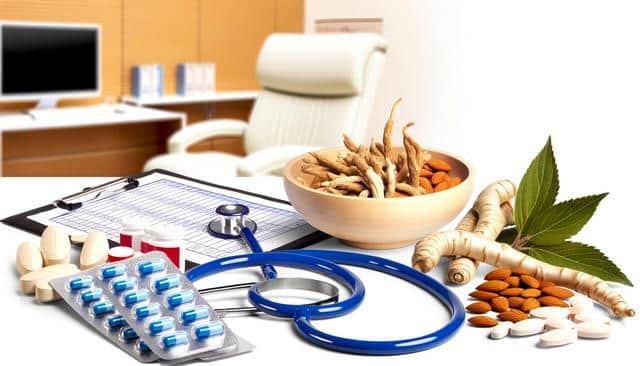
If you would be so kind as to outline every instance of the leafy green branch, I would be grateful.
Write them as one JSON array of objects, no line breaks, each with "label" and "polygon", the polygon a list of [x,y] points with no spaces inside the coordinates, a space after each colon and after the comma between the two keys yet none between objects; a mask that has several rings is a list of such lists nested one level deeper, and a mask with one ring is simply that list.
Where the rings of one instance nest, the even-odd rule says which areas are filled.
[{"label": "leafy green branch", "polygon": [[520,182],[515,202],[515,225],[504,229],[497,240],[505,243],[509,243],[515,248],[535,258],[553,265],[570,268],[591,274],[604,280],[621,283],[632,286],[631,281],[609,258],[596,248],[587,244],[570,241],[587,223],[591,219],[599,204],[609,193],[590,195],[556,203],[559,186],[559,176],[552,145],[551,137],[531,163]]}]

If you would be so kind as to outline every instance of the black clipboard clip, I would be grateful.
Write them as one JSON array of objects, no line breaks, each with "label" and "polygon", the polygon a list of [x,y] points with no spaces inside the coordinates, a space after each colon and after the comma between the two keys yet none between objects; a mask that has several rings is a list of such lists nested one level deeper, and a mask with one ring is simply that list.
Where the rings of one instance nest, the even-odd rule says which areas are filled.
[{"label": "black clipboard clip", "polygon": [[83,203],[101,197],[105,192],[113,193],[130,190],[139,186],[139,181],[133,177],[125,177],[90,188],[85,188],[81,192],[68,196],[62,198],[53,202],[53,204],[59,208],[69,210],[74,210],[82,207]]}]

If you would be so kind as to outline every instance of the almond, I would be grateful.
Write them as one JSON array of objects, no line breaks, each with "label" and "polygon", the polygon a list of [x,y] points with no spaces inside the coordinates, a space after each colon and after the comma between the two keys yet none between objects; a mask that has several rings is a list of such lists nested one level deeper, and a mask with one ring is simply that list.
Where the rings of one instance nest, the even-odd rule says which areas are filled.
[{"label": "almond", "polygon": [[486,280],[504,280],[510,276],[511,276],[511,269],[507,268],[498,268],[486,274],[484,278]]},{"label": "almond", "polygon": [[439,171],[434,174],[433,175],[431,178],[431,183],[433,183],[435,185],[445,181],[448,176],[446,172]]},{"label": "almond", "polygon": [[519,287],[520,285],[520,278],[516,276],[510,276],[503,280],[506,282],[511,286],[509,287]]},{"label": "almond", "polygon": [[536,298],[540,296],[541,295],[541,291],[537,289],[533,288],[528,288],[530,289],[525,289],[520,295],[521,297],[530,298]]},{"label": "almond", "polygon": [[507,283],[503,281],[495,280],[491,280],[483,283],[476,287],[477,290],[483,291],[498,292],[503,290],[509,287],[508,283]]},{"label": "almond", "polygon": [[533,277],[529,275],[521,275],[520,278],[522,282],[530,288],[539,288],[540,284],[540,282],[536,279]]},{"label": "almond", "polygon": [[557,285],[554,282],[550,281],[541,281],[540,283],[540,287],[538,287],[542,289],[546,287],[552,287]]},{"label": "almond", "polygon": [[486,313],[490,311],[492,307],[492,306],[487,303],[483,301],[479,301],[472,303],[466,307],[466,310],[471,313],[480,314]]},{"label": "almond", "polygon": [[500,313],[498,316],[499,319],[503,321],[510,321],[514,323],[524,320],[528,318],[528,315],[522,312],[513,309]]},{"label": "almond", "polygon": [[410,196],[406,194],[398,191],[394,191],[391,196],[391,198],[399,198],[408,197]]},{"label": "almond", "polygon": [[517,268],[512,268],[512,274],[515,275],[530,275],[530,272],[526,269],[522,267],[515,267]]},{"label": "almond", "polygon": [[565,288],[560,287],[556,286],[549,286],[551,287],[546,287],[542,288],[542,292],[547,295],[550,295],[561,299],[565,299],[573,296],[574,294],[573,292]]},{"label": "almond", "polygon": [[470,296],[479,300],[482,300],[487,301],[499,296],[498,294],[492,292],[486,291],[475,291],[470,293]]},{"label": "almond", "polygon": [[436,185],[435,189],[434,187],[434,192],[438,192],[443,191],[449,188],[448,183],[444,181]]},{"label": "almond", "polygon": [[478,327],[492,327],[498,324],[498,322],[494,319],[490,317],[481,315],[479,316],[475,316],[468,319],[468,322],[472,325]]},{"label": "almond", "polygon": [[502,296],[500,296],[495,298],[491,299],[491,306],[494,311],[499,313],[502,312],[507,311],[509,308],[509,302],[507,298]]},{"label": "almond", "polygon": [[426,178],[424,177],[420,177],[419,179],[419,183],[420,185],[426,192],[431,193],[434,191],[430,181]]},{"label": "almond", "polygon": [[520,296],[524,289],[520,288],[507,288],[507,289],[500,291],[499,294],[503,296],[511,297],[516,296]]},{"label": "almond", "polygon": [[521,310],[528,313],[529,312],[534,309],[540,307],[540,304],[538,300],[534,298],[527,298],[522,304],[520,307]]},{"label": "almond", "polygon": [[568,307],[568,304],[554,296],[543,296],[537,299],[539,301],[541,305],[546,306]]},{"label": "almond", "polygon": [[428,170],[427,170],[423,168],[420,173],[420,177],[424,177],[429,178],[433,176],[435,174],[432,171]]},{"label": "almond", "polygon": [[436,170],[440,171],[444,171],[448,172],[452,169],[450,165],[446,162],[442,160],[438,159],[430,159],[427,163],[430,167]]},{"label": "almond", "polygon": [[448,183],[448,187],[451,188],[460,184],[461,182],[461,178],[459,177],[453,177],[455,178],[451,178],[446,182]]},{"label": "almond", "polygon": [[512,308],[518,308],[523,304],[526,299],[521,297],[515,296],[513,297],[508,297],[509,305]]}]

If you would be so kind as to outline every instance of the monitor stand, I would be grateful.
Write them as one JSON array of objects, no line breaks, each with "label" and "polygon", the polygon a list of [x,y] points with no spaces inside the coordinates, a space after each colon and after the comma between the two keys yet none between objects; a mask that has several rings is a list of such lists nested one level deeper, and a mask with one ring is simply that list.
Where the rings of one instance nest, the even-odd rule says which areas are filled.
[{"label": "monitor stand", "polygon": [[59,98],[53,97],[44,97],[39,99],[35,107],[31,109],[24,111],[24,113],[30,116],[34,120],[38,120],[38,115],[40,111],[47,112],[45,111],[55,109]]},{"label": "monitor stand", "polygon": [[54,97],[44,97],[40,99],[39,99],[37,104],[34,109],[51,109],[56,108],[58,100],[58,98]]}]

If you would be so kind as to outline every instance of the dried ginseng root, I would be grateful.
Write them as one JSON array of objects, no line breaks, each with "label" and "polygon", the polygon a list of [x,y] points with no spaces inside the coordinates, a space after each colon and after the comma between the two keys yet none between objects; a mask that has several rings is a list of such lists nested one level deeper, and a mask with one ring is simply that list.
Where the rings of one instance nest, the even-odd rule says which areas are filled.
[{"label": "dried ginseng root", "polygon": [[414,123],[408,123],[403,128],[403,152],[394,154],[392,141],[395,113],[401,99],[398,99],[393,105],[383,131],[382,142],[371,141],[365,144],[357,144],[348,134],[343,134],[343,143],[347,150],[333,159],[316,152],[310,153],[304,160],[302,172],[315,177],[310,187],[326,193],[364,198],[396,198],[428,194],[452,188],[461,183],[461,178],[451,175],[452,167],[444,160],[432,159],[431,154],[426,150],[409,134],[408,130]]}]

